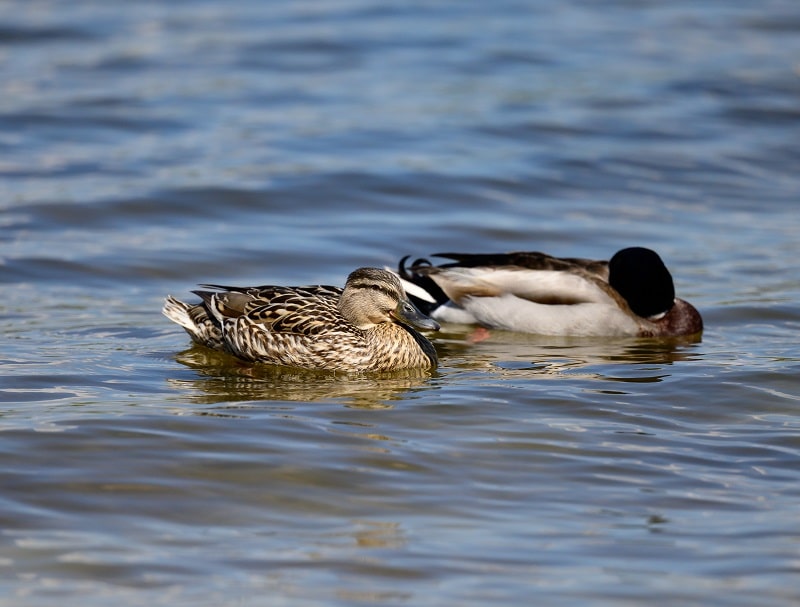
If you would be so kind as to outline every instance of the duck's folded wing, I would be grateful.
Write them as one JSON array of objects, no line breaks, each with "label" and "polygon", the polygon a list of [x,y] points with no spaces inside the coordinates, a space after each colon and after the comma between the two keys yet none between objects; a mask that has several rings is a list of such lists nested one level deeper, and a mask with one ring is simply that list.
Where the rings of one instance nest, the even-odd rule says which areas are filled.
[{"label": "duck's folded wing", "polygon": [[301,335],[318,335],[336,319],[340,318],[336,304],[342,291],[339,287],[320,285],[293,287],[265,285],[254,287],[236,287],[206,284],[202,286],[218,291],[193,291],[202,297],[208,309],[212,310],[219,319],[244,317],[251,324],[261,325],[270,332]]},{"label": "duck's folded wing", "polygon": [[483,267],[431,267],[425,271],[456,305],[463,305],[468,298],[490,298],[512,295],[538,304],[563,305],[583,303],[616,303],[619,298],[605,281],[590,273],[573,268],[569,271],[524,268],[519,266]]},{"label": "duck's folded wing", "polygon": [[439,253],[432,256],[453,260],[453,263],[443,264],[439,267],[480,267],[489,268],[514,267],[532,270],[575,272],[584,272],[606,281],[608,280],[608,262],[581,258],[559,258],[539,252],[523,252],[490,254]]},{"label": "duck's folded wing", "polygon": [[254,323],[262,325],[272,333],[300,335],[308,336],[334,332],[343,320],[337,306],[338,296],[341,290],[331,287],[303,287],[294,289],[283,288],[278,291],[262,292],[259,297],[255,297],[248,306],[246,317]]}]

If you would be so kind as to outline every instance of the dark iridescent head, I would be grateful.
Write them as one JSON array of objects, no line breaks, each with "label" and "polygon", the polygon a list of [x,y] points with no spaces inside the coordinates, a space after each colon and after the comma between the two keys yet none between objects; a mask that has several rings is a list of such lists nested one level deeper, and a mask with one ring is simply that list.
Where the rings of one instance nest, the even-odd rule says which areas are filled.
[{"label": "dark iridescent head", "polygon": [[632,311],[639,316],[646,318],[667,312],[674,306],[675,292],[673,280],[670,273],[657,253],[649,249],[641,247],[631,247],[619,251],[609,261],[609,283],[628,303]]}]

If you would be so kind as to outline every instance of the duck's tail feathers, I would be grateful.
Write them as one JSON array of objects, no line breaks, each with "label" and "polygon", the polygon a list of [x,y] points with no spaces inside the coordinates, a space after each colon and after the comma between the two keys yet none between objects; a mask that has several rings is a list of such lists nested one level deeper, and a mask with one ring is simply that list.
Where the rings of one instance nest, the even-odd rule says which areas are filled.
[{"label": "duck's tail feathers", "polygon": [[184,328],[194,342],[201,344],[214,349],[224,349],[224,340],[220,324],[209,312],[204,304],[189,304],[181,301],[170,295],[166,299],[162,311],[167,318]]},{"label": "duck's tail feathers", "polygon": [[195,331],[197,327],[195,322],[189,314],[189,310],[192,306],[175,298],[171,295],[167,295],[162,311],[166,317],[190,332]]},{"label": "duck's tail feathers", "polygon": [[406,263],[410,256],[405,256],[399,261],[398,268],[396,272],[407,294],[415,305],[424,313],[429,315],[440,306],[446,303],[450,300],[444,292],[428,274],[425,269],[433,268],[432,264],[426,259],[417,259],[407,268]]}]

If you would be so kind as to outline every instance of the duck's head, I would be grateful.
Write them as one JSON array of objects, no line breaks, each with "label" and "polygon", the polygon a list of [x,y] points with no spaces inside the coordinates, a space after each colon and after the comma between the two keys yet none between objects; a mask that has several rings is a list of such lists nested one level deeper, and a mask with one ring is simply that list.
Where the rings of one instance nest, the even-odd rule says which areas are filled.
[{"label": "duck's head", "polygon": [[356,326],[365,330],[385,322],[398,322],[422,330],[436,330],[440,328],[437,322],[421,313],[409,300],[397,276],[391,272],[382,269],[365,267],[355,270],[348,277],[338,305],[340,311],[345,318]]},{"label": "duck's head", "polygon": [[627,302],[632,311],[637,315],[644,318],[650,318],[667,313],[675,303],[675,290],[672,276],[657,253],[649,249],[641,247],[631,247],[618,251],[609,262],[609,283]]},{"label": "duck's head", "polygon": [[675,297],[675,290],[672,276],[657,253],[649,249],[640,247],[625,248],[616,253],[609,262],[609,283],[627,302],[630,308],[635,314],[652,322],[653,328],[646,334],[654,336],[674,336],[698,334],[704,329],[701,314],[690,303]]}]

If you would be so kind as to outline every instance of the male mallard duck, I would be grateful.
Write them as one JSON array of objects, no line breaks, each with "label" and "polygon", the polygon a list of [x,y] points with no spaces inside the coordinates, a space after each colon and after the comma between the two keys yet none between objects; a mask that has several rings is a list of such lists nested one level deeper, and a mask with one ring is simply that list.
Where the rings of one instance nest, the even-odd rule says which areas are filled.
[{"label": "male mallard duck", "polygon": [[344,288],[329,286],[288,287],[284,286],[233,287],[202,285],[215,291],[194,291],[204,301],[189,305],[168,295],[162,313],[183,327],[195,342],[214,349],[226,351],[244,360],[311,369],[322,369],[354,372],[436,367],[437,357],[433,345],[412,327],[424,330],[438,330],[439,324],[422,314],[409,300],[397,276],[390,272],[375,268],[360,268],[350,274]]},{"label": "male mallard duck", "polygon": [[406,268],[407,256],[400,261],[398,271],[412,300],[423,311],[439,321],[470,324],[475,323],[490,328],[549,335],[600,336],[674,336],[696,334],[703,329],[701,316],[691,304],[676,297],[672,277],[658,254],[646,248],[634,247],[620,250],[608,262],[574,258],[556,258],[539,252],[519,252],[504,254],[436,254],[455,262],[435,266],[423,259]]}]

